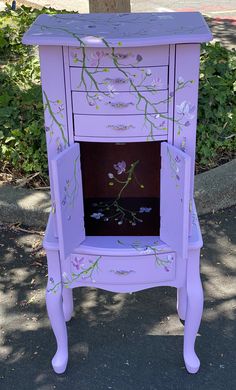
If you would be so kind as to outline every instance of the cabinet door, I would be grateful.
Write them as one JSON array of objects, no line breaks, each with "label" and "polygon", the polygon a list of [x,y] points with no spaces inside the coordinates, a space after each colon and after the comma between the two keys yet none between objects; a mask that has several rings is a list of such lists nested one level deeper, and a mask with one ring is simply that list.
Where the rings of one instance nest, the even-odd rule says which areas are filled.
[{"label": "cabinet door", "polygon": [[161,181],[160,204],[160,213],[161,217],[160,226],[160,236],[161,240],[167,243],[172,249],[176,251],[181,258],[187,258],[188,242],[189,203],[190,197],[190,183],[191,161],[190,156],[173,146],[165,142],[163,142],[161,146]]},{"label": "cabinet door", "polygon": [[74,144],[61,153],[54,159],[52,161],[52,170],[54,186],[56,207],[56,217],[58,228],[59,247],[62,258],[65,259],[85,238],[84,223],[83,200],[82,183],[80,163],[80,151],[79,144]]}]

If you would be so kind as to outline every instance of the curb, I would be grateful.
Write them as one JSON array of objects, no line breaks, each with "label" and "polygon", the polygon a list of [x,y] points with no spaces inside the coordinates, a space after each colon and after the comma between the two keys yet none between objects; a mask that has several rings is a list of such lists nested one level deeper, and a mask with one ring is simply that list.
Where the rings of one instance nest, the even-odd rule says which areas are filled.
[{"label": "curb", "polygon": [[[4,223],[19,223],[26,226],[33,226],[39,228],[45,228],[51,207],[50,202],[50,192],[47,191],[19,188],[6,184],[0,182],[0,221]],[[213,213],[221,209],[236,205],[236,158],[230,162],[204,173],[195,176],[195,198],[198,215],[202,216],[209,213]]]},{"label": "curb", "polygon": [[219,210],[236,205],[236,158],[230,162],[218,167],[211,170],[195,176],[195,198],[197,210],[199,215],[207,214],[213,212],[213,213]]}]

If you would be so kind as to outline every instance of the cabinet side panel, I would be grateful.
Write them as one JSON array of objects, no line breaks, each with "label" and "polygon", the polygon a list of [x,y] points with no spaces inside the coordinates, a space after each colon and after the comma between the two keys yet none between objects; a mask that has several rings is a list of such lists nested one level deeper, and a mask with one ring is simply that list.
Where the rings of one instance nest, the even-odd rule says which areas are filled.
[{"label": "cabinet side panel", "polygon": [[[67,116],[65,94],[64,70],[62,50],[62,47],[58,46],[40,46],[39,48],[41,71],[42,92],[43,96],[45,128],[46,134],[48,158],[49,173],[50,179],[51,195],[52,209],[54,215],[55,213],[55,201],[53,179],[51,169],[51,160],[61,152],[68,146]],[[54,231],[56,237],[57,235],[57,231],[56,220],[53,216],[54,222]]]},{"label": "cabinet side panel", "polygon": [[191,156],[191,167],[190,190],[190,205],[189,226],[191,230],[191,207],[193,198],[194,184],[195,155],[196,143],[196,132],[197,116],[198,94],[199,72],[200,48],[200,44],[181,44],[176,46],[176,61],[175,84],[174,120],[174,145]]},{"label": "cabinet side panel", "polygon": [[161,218],[160,229],[160,239],[174,250],[181,259],[186,259],[188,251],[188,217],[190,186],[190,177],[191,159],[188,154],[184,153],[177,148],[165,142],[161,143],[161,180],[160,203],[160,214]]}]

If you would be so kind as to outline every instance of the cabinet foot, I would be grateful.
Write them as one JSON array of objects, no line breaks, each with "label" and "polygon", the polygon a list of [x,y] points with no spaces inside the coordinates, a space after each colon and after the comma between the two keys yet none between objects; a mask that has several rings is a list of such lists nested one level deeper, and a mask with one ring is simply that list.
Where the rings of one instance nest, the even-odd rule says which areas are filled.
[{"label": "cabinet foot", "polygon": [[198,330],[200,325],[203,309],[203,292],[201,283],[199,266],[200,250],[194,250],[190,251],[188,260],[187,269],[187,302],[185,323],[184,336],[184,359],[187,371],[190,373],[196,373],[199,369],[200,365],[200,361],[195,352],[195,342]]},{"label": "cabinet foot", "polygon": [[63,310],[62,293],[62,283],[60,267],[60,263],[58,251],[47,251],[48,271],[48,280],[46,294],[46,302],[47,310],[52,329],[54,333],[56,339],[57,345],[57,351],[52,360],[52,364],[53,368],[56,373],[63,373],[66,369],[68,358],[68,347],[67,332],[64,314]]},{"label": "cabinet foot", "polygon": [[65,372],[67,366],[68,360],[68,351],[63,351],[57,350],[57,351],[52,360],[52,365],[53,369],[57,374],[61,374]]},{"label": "cabinet foot", "polygon": [[185,356],[184,357],[185,365],[188,372],[193,374],[198,372],[198,371],[200,367],[200,361],[195,352],[193,351],[192,353]]}]

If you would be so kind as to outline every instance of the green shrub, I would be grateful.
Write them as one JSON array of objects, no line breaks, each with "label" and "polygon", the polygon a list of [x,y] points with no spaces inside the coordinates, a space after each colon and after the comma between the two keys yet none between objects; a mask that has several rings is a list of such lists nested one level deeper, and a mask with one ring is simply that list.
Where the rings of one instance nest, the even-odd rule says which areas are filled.
[{"label": "green shrub", "polygon": [[[23,6],[16,11],[11,11],[9,6],[6,11],[0,12],[0,160],[3,167],[7,166],[18,174],[23,175],[39,171],[42,177],[47,177],[47,162],[45,136],[43,121],[43,108],[40,83],[40,72],[37,51],[34,47],[22,45],[21,40],[23,34],[40,13],[59,13],[53,9],[36,10]],[[199,92],[199,110],[197,152],[198,165],[202,170],[217,165],[222,155],[232,155],[236,147],[235,131],[236,125],[236,50],[228,50],[217,43],[204,45],[202,50]]]},{"label": "green shrub", "polygon": [[6,165],[17,174],[23,175],[36,172],[40,172],[41,176],[47,178],[47,160],[45,135],[43,121],[43,108],[40,81],[40,73],[39,62],[37,51],[34,47],[22,45],[21,41],[23,34],[33,22],[40,13],[58,13],[58,11],[50,9],[37,10],[22,6],[16,11],[11,11],[10,7],[0,13],[0,125],[0,159],[3,170]]},{"label": "green shrub", "polygon": [[202,49],[200,69],[199,99],[198,112],[197,145],[197,162],[204,168],[214,166],[225,156],[232,156],[236,148],[236,51],[223,48],[218,41],[217,43],[203,45]]}]

